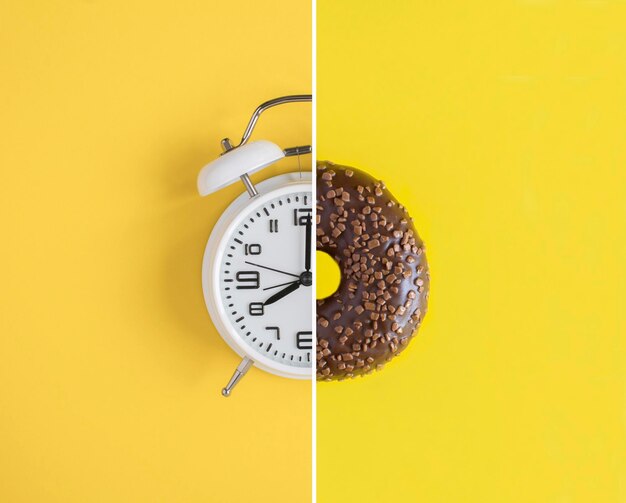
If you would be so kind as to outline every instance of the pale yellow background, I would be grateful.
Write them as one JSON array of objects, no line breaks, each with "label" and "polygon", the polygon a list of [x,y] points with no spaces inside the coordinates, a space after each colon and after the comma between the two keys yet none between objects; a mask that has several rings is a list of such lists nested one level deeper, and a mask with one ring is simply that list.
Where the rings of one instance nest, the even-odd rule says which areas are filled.
[{"label": "pale yellow background", "polygon": [[[218,394],[239,361],[214,330],[203,303],[200,280],[202,254],[212,226],[227,204],[244,189],[240,183],[204,200],[194,191],[198,168],[218,155],[222,136],[240,137],[252,111],[262,101],[282,94],[311,92],[311,8],[308,2],[91,1],[0,2],[0,227],[2,231],[0,306],[0,501],[9,503],[96,502],[309,502],[311,491],[311,383],[282,379],[253,369],[228,401]],[[270,111],[261,121],[256,138],[268,138],[287,146],[309,141],[311,105],[294,105],[292,109]],[[295,167],[293,159],[272,172]]]},{"label": "pale yellow background", "polygon": [[419,337],[406,352],[381,373],[353,382],[318,385],[318,502],[450,502],[626,503],[626,311],[626,3],[614,1],[417,1],[375,2],[318,0],[318,157],[361,167],[384,179],[395,195],[408,206],[427,245],[432,275],[431,308]]}]

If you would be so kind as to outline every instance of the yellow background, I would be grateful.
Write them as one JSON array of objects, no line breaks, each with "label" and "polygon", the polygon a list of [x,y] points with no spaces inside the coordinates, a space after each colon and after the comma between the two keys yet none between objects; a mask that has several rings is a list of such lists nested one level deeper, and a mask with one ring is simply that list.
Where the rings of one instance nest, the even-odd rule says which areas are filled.
[{"label": "yellow background", "polygon": [[[1,281],[0,292],[0,500],[4,502],[310,502],[311,489],[311,383],[286,380],[253,369],[227,401],[218,394],[239,361],[214,330],[205,309],[200,280],[202,254],[212,226],[226,205],[244,189],[240,183],[202,200],[195,191],[195,176],[202,165],[218,156],[221,137],[239,138],[254,108],[262,101],[282,94],[311,92],[311,6],[307,2],[94,1],[0,2],[0,173]],[[285,146],[301,144],[311,137],[309,104],[266,113],[254,137],[271,139]],[[272,172],[294,168],[293,159]]]},{"label": "yellow background", "polygon": [[318,383],[318,502],[568,502],[622,503],[626,501],[625,381],[626,377],[626,3],[614,1],[419,1],[375,2],[318,0],[318,157],[360,167],[384,179],[394,194],[407,205],[428,248],[432,277],[431,308],[417,340],[382,372],[350,383]]}]

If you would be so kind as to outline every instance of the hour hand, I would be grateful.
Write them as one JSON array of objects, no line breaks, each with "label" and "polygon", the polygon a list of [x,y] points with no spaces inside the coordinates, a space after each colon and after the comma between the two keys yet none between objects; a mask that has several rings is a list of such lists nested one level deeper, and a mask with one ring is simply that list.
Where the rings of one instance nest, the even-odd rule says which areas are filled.
[{"label": "hour hand", "polygon": [[285,288],[273,295],[264,302],[264,306],[266,306],[274,303],[291,293],[299,288],[301,284],[300,281],[295,281]]}]

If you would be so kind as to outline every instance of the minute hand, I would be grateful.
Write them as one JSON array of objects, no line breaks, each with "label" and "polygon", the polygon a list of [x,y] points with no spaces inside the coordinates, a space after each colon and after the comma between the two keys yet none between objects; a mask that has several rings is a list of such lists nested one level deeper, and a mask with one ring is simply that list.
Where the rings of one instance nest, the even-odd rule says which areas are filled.
[{"label": "minute hand", "polygon": [[282,290],[273,295],[268,299],[264,302],[264,306],[266,306],[274,303],[291,293],[299,288],[301,283],[298,281],[291,284]]},{"label": "minute hand", "polygon": [[311,247],[312,243],[311,242],[312,220],[311,216],[307,219],[306,228],[305,226],[306,231],[305,246],[305,269],[308,273],[311,268]]}]

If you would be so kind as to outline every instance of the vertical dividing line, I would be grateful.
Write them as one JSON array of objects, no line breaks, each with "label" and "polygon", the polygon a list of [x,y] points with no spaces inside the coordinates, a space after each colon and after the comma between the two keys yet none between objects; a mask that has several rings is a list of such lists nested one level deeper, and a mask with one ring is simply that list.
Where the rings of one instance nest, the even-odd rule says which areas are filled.
[{"label": "vertical dividing line", "polygon": [[[317,324],[316,319],[316,294],[315,296],[317,278],[316,273],[316,253],[313,253],[312,261],[313,281],[312,288],[313,292],[311,309],[312,309],[313,331],[313,358],[311,386],[312,386],[312,433],[311,437],[312,445],[312,503],[317,503],[317,416],[316,357],[317,339],[316,328]],[[316,203],[317,199],[316,190],[316,162],[317,156],[316,152],[317,102],[317,79],[316,68],[317,70],[316,49],[317,33],[316,0],[311,0],[312,16],[312,127],[312,152],[311,156],[312,162],[312,199],[313,209],[312,214],[313,218],[312,233],[313,231],[312,243],[316,244]]]}]

